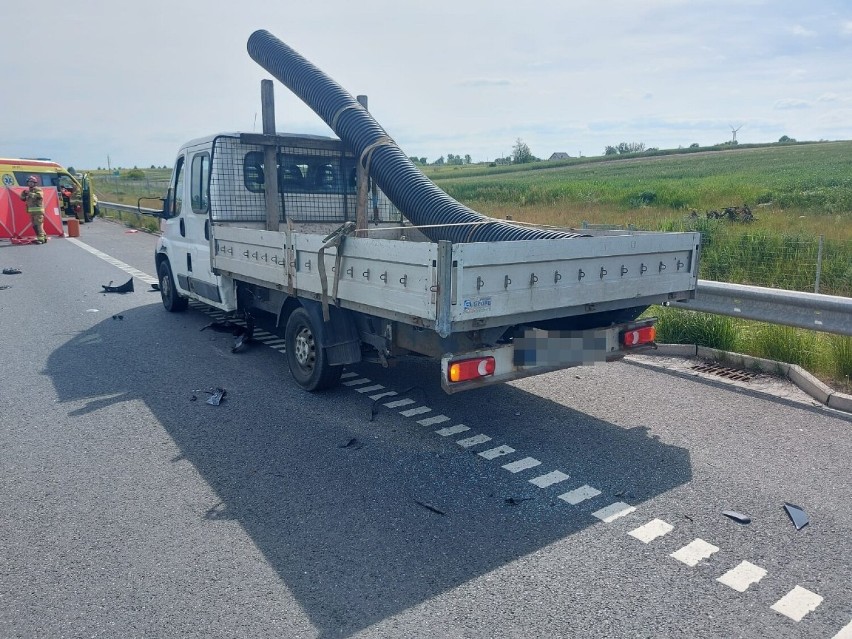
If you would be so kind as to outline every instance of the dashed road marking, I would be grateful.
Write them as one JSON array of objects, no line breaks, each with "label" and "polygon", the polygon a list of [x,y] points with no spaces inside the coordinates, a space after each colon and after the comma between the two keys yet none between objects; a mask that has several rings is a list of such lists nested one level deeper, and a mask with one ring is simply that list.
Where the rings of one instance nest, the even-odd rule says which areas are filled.
[{"label": "dashed road marking", "polygon": [[365,387],[357,388],[355,390],[360,393],[367,393],[376,391],[386,388],[380,384],[375,385]]},{"label": "dashed road marking", "polygon": [[751,585],[759,582],[767,574],[766,570],[747,561],[742,561],[739,565],[725,573],[716,580],[739,592],[745,592]]},{"label": "dashed road marking", "polygon": [[506,445],[502,445],[497,447],[478,453],[480,454],[478,455],[488,460],[492,460],[498,457],[510,454],[516,452],[514,448]]},{"label": "dashed road marking", "polygon": [[457,441],[456,443],[460,446],[467,448],[487,442],[491,441],[491,437],[483,434],[480,434],[475,436]]},{"label": "dashed road marking", "polygon": [[464,432],[471,430],[469,427],[462,424],[458,424],[450,427],[446,427],[435,431],[440,436],[446,437],[458,434]]},{"label": "dashed road marking", "polygon": [[629,505],[623,502],[617,502],[592,513],[592,515],[605,523],[610,523],[617,519],[625,516],[635,511],[635,507]]},{"label": "dashed road marking", "polygon": [[422,419],[417,421],[417,423],[423,426],[431,426],[450,421],[450,417],[443,415],[437,415],[432,417]]},{"label": "dashed road marking", "polygon": [[838,632],[832,639],[852,639],[852,621],[851,621]]},{"label": "dashed road marking", "polygon": [[696,539],[678,550],[670,554],[671,557],[689,566],[694,567],[701,561],[708,558],[713,554],[719,550],[719,548],[697,537]]},{"label": "dashed road marking", "polygon": [[424,406],[414,408],[401,411],[400,410],[400,414],[405,417],[410,417],[421,414],[424,414],[432,411],[432,409],[428,407]]},{"label": "dashed road marking", "polygon": [[355,377],[359,377],[359,374],[355,372],[345,372],[341,374],[341,379],[349,379]]},{"label": "dashed road marking", "polygon": [[529,482],[541,488],[545,488],[552,485],[562,482],[570,478],[570,476],[558,470],[555,470],[548,473],[529,480]]},{"label": "dashed road marking", "polygon": [[795,621],[800,621],[810,612],[814,611],[823,601],[823,597],[797,585],[794,589],[772,605],[771,609]]},{"label": "dashed road marking", "polygon": [[408,398],[393,401],[383,404],[387,407],[392,409],[417,403],[413,400]]},{"label": "dashed road marking", "polygon": [[396,396],[398,393],[394,391],[387,391],[385,392],[369,396],[369,399],[376,401],[385,397]]},{"label": "dashed road marking", "polygon": [[351,379],[346,381],[340,382],[345,386],[354,386],[366,384],[370,383],[372,380],[365,378],[361,378],[357,379]]},{"label": "dashed road marking", "polygon": [[627,533],[629,535],[647,544],[654,540],[667,534],[673,530],[674,526],[660,519],[655,519]]},{"label": "dashed road marking", "polygon": [[561,495],[558,498],[572,505],[576,505],[584,501],[595,497],[601,494],[601,491],[588,485],[585,485]]},{"label": "dashed road marking", "polygon": [[503,465],[502,467],[512,473],[516,473],[541,465],[540,461],[531,457],[527,457],[520,460]]},{"label": "dashed road marking", "polygon": [[158,278],[154,277],[127,264],[77,239],[68,237],[67,241],[81,248],[120,269],[126,273],[142,281],[147,284],[151,284],[158,283]]}]

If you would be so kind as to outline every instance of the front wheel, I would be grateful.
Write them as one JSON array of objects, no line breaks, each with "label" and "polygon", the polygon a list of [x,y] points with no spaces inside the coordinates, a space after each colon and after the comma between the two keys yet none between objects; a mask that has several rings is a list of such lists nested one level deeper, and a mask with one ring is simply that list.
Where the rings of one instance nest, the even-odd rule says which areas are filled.
[{"label": "front wheel", "polygon": [[163,260],[158,267],[158,273],[161,296],[163,304],[166,310],[170,312],[177,312],[184,311],[188,305],[188,300],[178,295],[175,285],[170,266],[167,260]]},{"label": "front wheel", "polygon": [[296,382],[304,389],[308,391],[316,391],[326,389],[336,385],[340,378],[343,366],[332,366],[328,362],[320,335],[316,329],[309,313],[303,308],[297,308],[289,317],[285,331],[286,354],[290,371]]}]

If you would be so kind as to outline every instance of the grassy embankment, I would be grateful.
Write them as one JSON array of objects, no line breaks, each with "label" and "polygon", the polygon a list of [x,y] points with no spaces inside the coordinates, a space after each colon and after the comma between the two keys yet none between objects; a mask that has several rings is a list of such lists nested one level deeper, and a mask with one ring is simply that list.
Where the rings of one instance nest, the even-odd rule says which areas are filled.
[{"label": "grassy embankment", "polygon": [[[642,230],[699,230],[703,236],[700,278],[813,292],[820,235],[824,237],[820,292],[852,297],[852,141],[788,145],[773,145],[630,157],[601,157],[497,167],[482,165],[425,167],[426,174],[453,197],[484,214],[531,223],[581,229],[584,223],[631,227]],[[692,343],[800,364],[836,386],[852,391],[852,339],[801,330],[679,310],[654,308],[660,318],[660,341]],[[135,204],[138,197],[162,197],[169,171],[145,170],[145,180],[94,181],[102,200]],[[707,211],[748,204],[757,220],[749,224],[705,218]],[[141,205],[153,208],[158,202],[147,200]],[[156,229],[156,220],[141,220]]]}]

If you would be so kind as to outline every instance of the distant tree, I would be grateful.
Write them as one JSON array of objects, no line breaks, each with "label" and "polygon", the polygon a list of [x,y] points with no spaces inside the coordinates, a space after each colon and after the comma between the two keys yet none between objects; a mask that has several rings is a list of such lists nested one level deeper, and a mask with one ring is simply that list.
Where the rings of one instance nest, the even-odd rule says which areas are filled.
[{"label": "distant tree", "polygon": [[529,147],[521,138],[517,138],[516,143],[513,147],[512,152],[512,161],[516,164],[521,164],[534,161],[534,158]]},{"label": "distant tree", "polygon": [[777,141],[780,143],[795,143],[796,141],[797,140],[786,135],[784,135]]},{"label": "distant tree", "polygon": [[156,167],[153,163],[150,167],[150,169],[156,169]]},{"label": "distant tree", "polygon": [[127,171],[123,176],[125,179],[136,180],[145,179],[145,172],[135,167],[132,169]]},{"label": "distant tree", "polygon": [[700,146],[697,142],[695,143],[690,144],[689,148],[700,148]]},{"label": "distant tree", "polygon": [[618,150],[613,146],[609,145],[605,147],[605,155],[616,155],[618,154]]},{"label": "distant tree", "polygon": [[426,157],[421,157],[420,159],[419,157],[419,162],[424,165],[425,165],[428,163]]},{"label": "distant tree", "polygon": [[443,155],[442,157],[441,155],[438,159],[437,158],[433,164],[433,165],[437,165],[439,166],[444,164],[445,162]]},{"label": "distant tree", "polygon": [[468,165],[472,163],[472,160],[470,154],[466,154],[464,157],[464,164]]},{"label": "distant tree", "polygon": [[630,143],[622,142],[616,147],[619,154],[623,154],[643,152],[645,149],[645,143],[638,143],[634,142]]},{"label": "distant tree", "polygon": [[409,156],[409,158],[408,158],[412,163],[416,164],[420,164],[422,163],[418,157],[414,156]]}]

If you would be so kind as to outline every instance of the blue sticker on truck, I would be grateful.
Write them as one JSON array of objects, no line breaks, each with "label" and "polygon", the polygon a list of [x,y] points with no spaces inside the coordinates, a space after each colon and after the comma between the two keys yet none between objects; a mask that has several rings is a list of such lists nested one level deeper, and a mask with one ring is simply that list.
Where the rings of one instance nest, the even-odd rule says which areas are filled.
[{"label": "blue sticker on truck", "polygon": [[489,310],[492,305],[492,297],[480,297],[482,298],[464,299],[463,302],[463,313],[474,313]]}]

